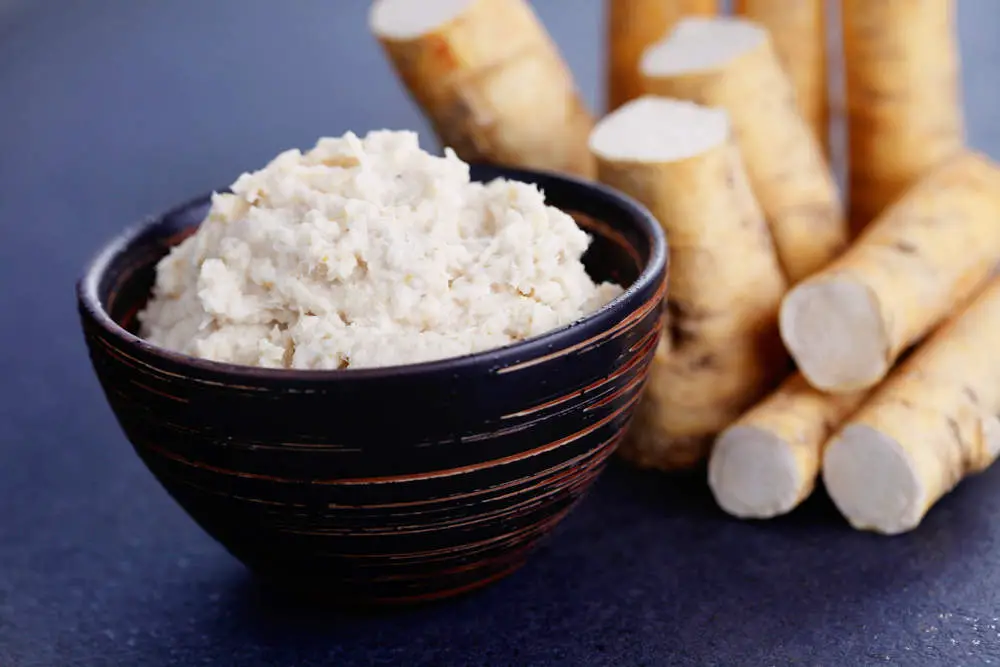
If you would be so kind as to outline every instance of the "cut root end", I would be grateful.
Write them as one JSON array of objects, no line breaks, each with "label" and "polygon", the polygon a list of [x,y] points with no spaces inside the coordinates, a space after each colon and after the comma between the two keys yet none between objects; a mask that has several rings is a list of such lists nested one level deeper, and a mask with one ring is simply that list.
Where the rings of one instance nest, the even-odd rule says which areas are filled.
[{"label": "cut root end", "polygon": [[881,380],[889,370],[889,345],[877,298],[862,283],[833,279],[802,283],[787,294],[780,309],[779,322],[782,338],[802,373],[812,386],[827,392],[842,393],[871,387]]},{"label": "cut root end", "polygon": [[823,469],[823,480],[830,497],[851,525],[860,530],[870,530],[891,535],[905,532],[919,525],[926,505],[926,492],[917,474],[915,465],[899,442],[865,424],[850,424],[828,446],[824,456]]},{"label": "cut root end", "polygon": [[373,33],[386,39],[413,39],[429,33],[463,14],[477,0],[421,0],[417,2],[410,0],[375,0],[371,6],[369,14],[369,25]]},{"label": "cut root end", "polygon": [[643,56],[640,63],[643,75],[656,77],[681,75],[709,70],[720,67],[757,48],[768,39],[767,32],[754,22],[732,17],[689,17],[681,20],[665,38],[650,48]]},{"label": "cut root end", "polygon": [[709,485],[718,504],[726,512],[736,517],[765,519],[788,513],[798,504],[803,485],[812,483],[803,479],[788,443],[767,430],[745,426],[734,426],[721,435],[715,444],[709,465]]},{"label": "cut root end", "polygon": [[725,143],[729,135],[729,126],[726,112],[720,109],[705,107],[692,102],[652,96],[642,96],[622,106],[597,123],[590,136],[589,145],[592,152],[603,160],[662,163],[673,162],[697,155]]}]

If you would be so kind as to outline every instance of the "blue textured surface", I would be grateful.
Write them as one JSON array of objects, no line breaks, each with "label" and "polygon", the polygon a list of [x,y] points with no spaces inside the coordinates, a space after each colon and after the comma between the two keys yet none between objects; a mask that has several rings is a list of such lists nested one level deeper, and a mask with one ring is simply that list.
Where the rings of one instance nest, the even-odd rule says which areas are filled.
[{"label": "blue textured surface", "polygon": [[[787,519],[764,524],[738,523],[716,511],[700,480],[671,480],[614,468],[525,570],[486,591],[432,608],[364,618],[329,616],[262,595],[242,567],[199,531],[151,478],[120,433],[89,368],[74,309],[72,283],[91,252],[130,220],[224,183],[290,145],[307,146],[319,135],[382,127],[427,129],[366,32],[361,0],[159,0],[0,0],[0,398],[0,667],[215,665],[247,667],[282,665],[975,665],[1000,663],[1000,469],[971,480],[939,505],[916,533],[889,539],[854,533],[820,497]],[[971,143],[1000,157],[996,72],[1000,63],[1000,2],[962,0],[961,22]],[[597,0],[554,0],[538,0],[537,6],[595,105],[601,35]]]}]

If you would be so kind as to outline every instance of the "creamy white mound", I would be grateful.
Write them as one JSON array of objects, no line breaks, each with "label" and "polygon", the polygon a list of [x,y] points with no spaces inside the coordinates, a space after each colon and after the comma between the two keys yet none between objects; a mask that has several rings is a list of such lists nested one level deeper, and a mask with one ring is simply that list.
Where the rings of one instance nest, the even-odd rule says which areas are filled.
[{"label": "creamy white mound", "polygon": [[360,368],[420,362],[489,350],[554,330],[598,309],[623,291],[614,284],[595,285],[579,260],[591,241],[568,214],[548,205],[535,185],[503,180],[482,184],[470,181],[469,166],[447,150],[443,158],[423,151],[413,131],[383,131],[321,139],[310,151],[286,150],[258,172],[241,174],[228,193],[214,195],[210,211],[200,228],[159,262],[151,300],[139,316],[142,336],[161,347],[203,358],[251,366],[304,369]]}]

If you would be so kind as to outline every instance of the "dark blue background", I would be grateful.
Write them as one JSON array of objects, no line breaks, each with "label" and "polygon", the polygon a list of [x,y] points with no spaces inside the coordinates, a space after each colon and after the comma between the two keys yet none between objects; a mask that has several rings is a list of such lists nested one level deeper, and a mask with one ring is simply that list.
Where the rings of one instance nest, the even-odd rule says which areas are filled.
[{"label": "dark blue background", "polygon": [[[89,367],[74,311],[73,283],[86,259],[103,241],[137,217],[223,184],[289,146],[310,146],[317,136],[381,127],[428,129],[401,89],[367,31],[362,0],[0,0],[0,523],[0,666],[121,665],[778,665],[976,665],[1000,662],[1000,468],[968,482],[939,505],[915,533],[890,539],[852,532],[821,497],[787,519],[761,524],[736,522],[716,510],[700,479],[671,479],[614,468],[523,571],[484,592],[433,608],[362,619],[304,610],[259,592],[243,568],[196,528],[147,473],[120,433]],[[1000,4],[992,0],[962,0],[961,27],[971,142],[1000,157],[998,91]],[[602,30],[598,0],[537,0],[537,7],[571,64],[591,104],[596,105]]]}]

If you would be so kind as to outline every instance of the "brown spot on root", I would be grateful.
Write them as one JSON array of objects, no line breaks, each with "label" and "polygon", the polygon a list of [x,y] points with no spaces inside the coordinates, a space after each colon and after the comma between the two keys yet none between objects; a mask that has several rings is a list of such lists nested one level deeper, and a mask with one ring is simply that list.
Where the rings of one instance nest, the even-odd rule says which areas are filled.
[{"label": "brown spot on root", "polygon": [[901,399],[899,402],[901,406],[902,406],[908,409],[913,409],[915,408],[914,404],[910,401],[906,399]]},{"label": "brown spot on root", "polygon": [[711,353],[705,353],[691,360],[689,366],[691,370],[695,371],[708,369],[716,365],[716,356]]},{"label": "brown spot on root", "polygon": [[977,393],[970,387],[966,385],[962,389],[962,393],[975,405],[979,405],[979,398]]},{"label": "brown spot on root", "polygon": [[429,50],[438,61],[442,67],[448,70],[453,70],[457,68],[457,64],[453,53],[448,42],[444,39],[436,36],[430,38]]},{"label": "brown spot on root", "polygon": [[959,424],[953,417],[948,417],[946,421],[950,432],[961,452],[963,450],[962,443],[962,439]]},{"label": "brown spot on root", "polygon": [[668,334],[672,349],[679,349],[683,347],[697,339],[698,321],[703,319],[703,315],[691,308],[673,299],[667,299],[667,312]]},{"label": "brown spot on root", "polygon": [[669,316],[673,319],[692,321],[698,321],[706,318],[705,314],[690,306],[682,303],[674,299],[667,299],[667,311]]},{"label": "brown spot on root", "polygon": [[829,418],[823,420],[822,426],[824,434],[832,434],[837,429],[839,425],[839,421]]},{"label": "brown spot on root", "polygon": [[904,254],[913,254],[917,252],[916,246],[910,242],[902,240],[895,242],[892,246],[893,248]]},{"label": "brown spot on root", "polygon": [[957,450],[956,455],[961,464],[963,472],[971,470],[974,463],[974,451],[968,449],[964,446],[959,423],[952,417],[947,417],[946,422]]},{"label": "brown spot on root", "polygon": [[442,143],[452,148],[458,156],[467,161],[477,161],[491,158],[492,147],[489,138],[494,130],[492,123],[481,117],[470,100],[460,93],[456,93],[451,102],[444,110],[440,118],[434,124],[434,128]]},{"label": "brown spot on root", "polygon": [[683,323],[672,318],[668,320],[668,332],[671,349],[676,350],[684,347],[694,341],[697,337],[695,333],[685,328]]}]

